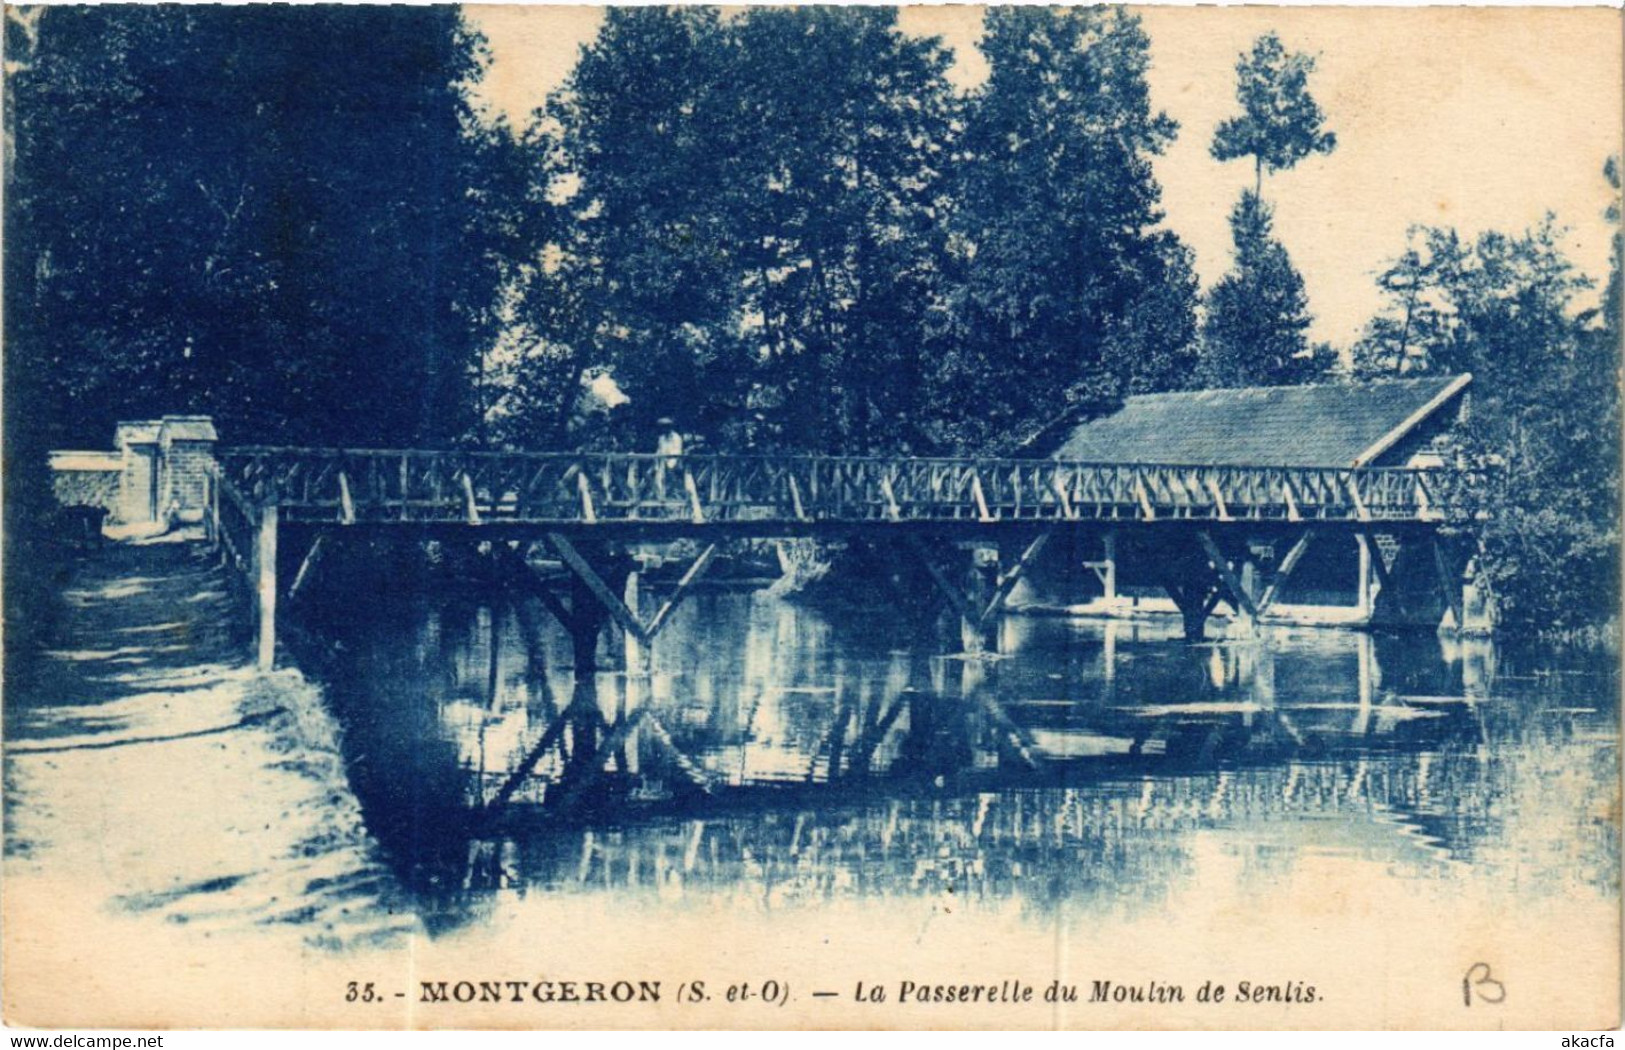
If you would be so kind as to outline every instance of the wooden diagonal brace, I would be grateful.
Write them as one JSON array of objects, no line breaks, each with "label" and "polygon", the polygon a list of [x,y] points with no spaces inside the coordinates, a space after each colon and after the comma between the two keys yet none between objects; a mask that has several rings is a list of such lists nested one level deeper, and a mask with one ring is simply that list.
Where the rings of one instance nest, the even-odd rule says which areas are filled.
[{"label": "wooden diagonal brace", "polygon": [[1213,567],[1230,592],[1232,597],[1247,615],[1256,619],[1260,615],[1257,606],[1233,571],[1228,560],[1206,530],[1197,532],[1198,538]]},{"label": "wooden diagonal brace", "polygon": [[971,492],[977,508],[979,520],[983,522],[990,522],[995,520],[989,509],[985,496],[979,473],[973,471],[971,479]]},{"label": "wooden diagonal brace", "polygon": [[960,589],[953,585],[937,564],[928,548],[916,537],[910,536],[905,540],[915,551],[931,576],[962,620],[972,620],[975,616]]},{"label": "wooden diagonal brace", "polygon": [[697,486],[691,472],[685,467],[683,473],[684,486],[690,503],[691,519],[694,524],[704,524],[705,520]]},{"label": "wooden diagonal brace", "polygon": [[647,644],[649,640],[647,633],[621,597],[615,593],[565,536],[559,533],[548,533],[547,540],[566,565],[600,602],[616,623],[642,643]]},{"label": "wooden diagonal brace", "polygon": [[1290,477],[1283,475],[1281,481],[1287,509],[1287,519],[1294,522],[1301,521],[1302,517],[1294,492],[1293,486]]},{"label": "wooden diagonal brace", "polygon": [[572,700],[571,704],[556,716],[535,745],[529,750],[495,794],[482,808],[487,813],[493,812],[507,803],[520,785],[531,773],[538,762],[552,748],[560,743],[580,700]]},{"label": "wooden diagonal brace", "polygon": [[1358,521],[1371,521],[1371,515],[1359,492],[1358,484],[1353,474],[1348,474],[1345,480],[1345,487],[1354,505]]},{"label": "wooden diagonal brace", "polygon": [[1075,520],[1077,516],[1066,488],[1062,484],[1058,476],[1052,475],[1050,482],[1050,487],[1059,500],[1063,518],[1070,520]]},{"label": "wooden diagonal brace", "polygon": [[985,626],[1002,608],[1006,600],[1020,579],[1023,573],[1042,551],[1051,538],[1051,532],[1045,532],[1036,537],[1026,548],[1014,566],[1000,577],[993,595],[977,620],[979,626]]},{"label": "wooden diagonal brace", "polygon": [[590,484],[584,472],[577,472],[576,477],[578,491],[582,507],[583,521],[590,524],[598,521],[592,496]]},{"label": "wooden diagonal brace", "polygon": [[1455,620],[1455,629],[1459,632],[1465,630],[1461,574],[1452,571],[1443,543],[1436,536],[1433,542],[1434,560],[1441,590]]},{"label": "wooden diagonal brace", "polygon": [[713,561],[718,547],[713,543],[705,548],[679,581],[671,596],[664,602],[647,627],[644,636],[645,641],[652,640],[662,629],[687,593],[690,587],[701,577]]},{"label": "wooden diagonal brace", "polygon": [[326,532],[318,534],[302,561],[288,590],[287,596],[290,600],[299,592],[309,574],[320,560],[325,551]]},{"label": "wooden diagonal brace", "polygon": [[1039,765],[1036,755],[1038,748],[1031,736],[1017,723],[1011,718],[1002,705],[984,689],[976,690],[976,699],[1009,738],[1017,754],[1029,768],[1038,769]]},{"label": "wooden diagonal brace", "polygon": [[887,516],[892,521],[899,521],[901,517],[900,509],[889,477],[882,472],[879,481],[881,491],[885,499]]},{"label": "wooden diagonal brace", "polygon": [[1260,616],[1264,615],[1274,603],[1281,588],[1291,575],[1309,547],[1315,535],[1314,529],[1307,529],[1299,538],[1290,549],[1279,565],[1258,603],[1258,611]]},{"label": "wooden diagonal brace", "polygon": [[868,767],[880,745],[892,728],[905,707],[909,702],[909,695],[905,692],[898,695],[887,710],[871,725],[865,729],[857,742],[849,769],[852,775],[860,776],[868,772]]},{"label": "wooden diagonal brace", "polygon": [[797,521],[805,522],[810,520],[805,509],[799,485],[793,473],[787,475],[788,486],[792,500],[793,510]]},{"label": "wooden diagonal brace", "polygon": [[1155,515],[1143,477],[1140,471],[1136,470],[1134,476],[1134,492],[1138,501],[1142,517],[1146,520],[1155,520]]}]

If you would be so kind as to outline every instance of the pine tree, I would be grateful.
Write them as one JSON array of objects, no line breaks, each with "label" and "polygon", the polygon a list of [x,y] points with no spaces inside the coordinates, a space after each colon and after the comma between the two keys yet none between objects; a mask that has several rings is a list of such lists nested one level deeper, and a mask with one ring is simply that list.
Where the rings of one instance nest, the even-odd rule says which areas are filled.
[{"label": "pine tree", "polygon": [[1223,387],[1294,384],[1312,380],[1319,370],[1305,335],[1311,322],[1304,285],[1282,245],[1274,238],[1272,228],[1273,210],[1251,192],[1245,192],[1230,216],[1234,245],[1234,267],[1209,292],[1203,330],[1203,378],[1207,386]]},{"label": "pine tree", "polygon": [[1237,62],[1237,94],[1244,113],[1226,120],[1218,126],[1211,148],[1212,156],[1220,162],[1243,157],[1253,157],[1255,169],[1255,196],[1262,196],[1263,173],[1288,170],[1313,153],[1331,153],[1336,147],[1336,135],[1323,129],[1324,115],[1308,90],[1308,77],[1315,67],[1315,58],[1303,53],[1287,53],[1277,34],[1270,32],[1257,39],[1250,54],[1243,54]]}]

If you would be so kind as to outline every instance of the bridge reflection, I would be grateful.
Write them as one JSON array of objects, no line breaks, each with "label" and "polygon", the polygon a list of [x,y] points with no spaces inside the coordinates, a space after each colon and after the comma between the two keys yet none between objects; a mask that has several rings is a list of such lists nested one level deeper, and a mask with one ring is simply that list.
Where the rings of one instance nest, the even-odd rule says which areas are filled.
[{"label": "bridge reflection", "polygon": [[785,896],[953,891],[1056,901],[1130,880],[1144,895],[1174,875],[1193,834],[1221,826],[1268,834],[1305,820],[1322,846],[1424,868],[1474,860],[1500,834],[1512,770],[1496,757],[1508,746],[1554,748],[1606,713],[1571,714],[1543,683],[1545,710],[1502,702],[1496,654],[1486,645],[1326,631],[1276,636],[1264,644],[1185,646],[1175,626],[1006,618],[1000,658],[943,658],[908,649],[909,629],[863,634],[805,609],[759,596],[709,592],[681,611],[652,674],[571,675],[569,636],[518,604],[461,599],[398,605],[323,628],[324,678],[345,730],[351,773],[370,826],[414,886],[457,899],[508,887],[626,884],[660,894],[692,889]]}]

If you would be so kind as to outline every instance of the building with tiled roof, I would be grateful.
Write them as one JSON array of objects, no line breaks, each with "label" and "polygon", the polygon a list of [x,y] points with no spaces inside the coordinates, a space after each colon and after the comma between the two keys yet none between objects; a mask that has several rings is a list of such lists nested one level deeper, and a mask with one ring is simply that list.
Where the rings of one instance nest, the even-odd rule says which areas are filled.
[{"label": "building with tiled roof", "polygon": [[1120,410],[1098,418],[1054,426],[1029,448],[1056,458],[1087,462],[1257,466],[1339,467],[1403,465],[1420,455],[1427,464],[1430,445],[1461,416],[1472,376],[1461,375],[1286,387],[1264,387],[1131,395]]}]

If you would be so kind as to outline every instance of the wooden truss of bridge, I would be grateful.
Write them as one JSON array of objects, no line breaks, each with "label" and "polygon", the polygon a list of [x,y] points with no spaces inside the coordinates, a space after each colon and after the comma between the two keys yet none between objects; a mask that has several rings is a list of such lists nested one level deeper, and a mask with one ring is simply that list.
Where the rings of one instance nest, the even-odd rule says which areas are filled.
[{"label": "wooden truss of bridge", "polygon": [[[1377,531],[1434,538],[1438,572],[1461,624],[1459,570],[1436,539],[1440,530],[1470,517],[1485,476],[1454,470],[1093,463],[1030,459],[357,450],[248,447],[221,451],[211,478],[206,517],[209,534],[249,576],[257,594],[260,666],[274,660],[276,602],[284,591],[277,567],[283,533],[296,538],[303,554],[286,592],[297,592],[336,529],[503,543],[544,542],[572,574],[570,605],[548,590],[543,600],[577,640],[578,669],[607,622],[621,629],[641,658],[725,540],[755,537],[827,537],[894,545],[917,554],[963,624],[966,648],[981,649],[1014,586],[1053,535],[1062,530],[1133,532],[1166,545],[1165,585],[1194,637],[1221,600],[1248,621],[1263,617],[1315,533],[1342,529],[1366,540]],[[702,551],[667,600],[646,620],[636,606],[637,573],[624,545],[685,539],[699,540]],[[957,546],[1008,547],[1012,560],[1001,570],[980,573],[947,564]],[[1248,540],[1263,534],[1290,547],[1267,580],[1249,557]]]}]

